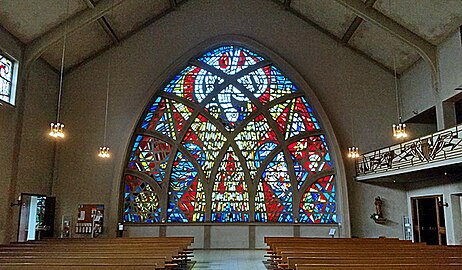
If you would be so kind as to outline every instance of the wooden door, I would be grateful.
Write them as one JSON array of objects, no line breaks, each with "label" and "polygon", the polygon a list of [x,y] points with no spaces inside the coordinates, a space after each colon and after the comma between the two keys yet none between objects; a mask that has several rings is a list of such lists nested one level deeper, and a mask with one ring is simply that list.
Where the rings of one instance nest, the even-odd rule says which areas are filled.
[{"label": "wooden door", "polygon": [[413,220],[414,242],[424,242],[430,245],[446,245],[446,234],[444,214],[444,208],[441,195],[434,196],[430,196],[411,198],[412,211],[413,215]]},{"label": "wooden door", "polygon": [[54,230],[55,210],[56,198],[54,197],[46,197],[45,204],[44,221],[44,225],[43,230],[44,230],[41,235],[41,239],[46,238],[50,238],[54,236]]}]

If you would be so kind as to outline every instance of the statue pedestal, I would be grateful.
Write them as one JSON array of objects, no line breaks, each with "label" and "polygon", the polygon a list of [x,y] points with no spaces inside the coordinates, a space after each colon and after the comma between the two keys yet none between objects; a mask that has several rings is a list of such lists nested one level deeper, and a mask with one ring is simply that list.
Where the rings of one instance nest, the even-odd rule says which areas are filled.
[{"label": "statue pedestal", "polygon": [[379,219],[374,219],[375,223],[379,224],[383,224],[388,220],[385,218],[377,218]]}]

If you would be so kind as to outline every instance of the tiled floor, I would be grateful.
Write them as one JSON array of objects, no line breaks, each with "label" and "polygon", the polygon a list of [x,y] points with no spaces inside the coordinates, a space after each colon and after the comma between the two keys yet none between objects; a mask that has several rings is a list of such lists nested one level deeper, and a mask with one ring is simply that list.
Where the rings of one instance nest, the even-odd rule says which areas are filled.
[{"label": "tiled floor", "polygon": [[194,250],[194,259],[196,263],[192,269],[193,270],[203,270],[207,269],[220,270],[267,270],[263,263],[265,251],[263,250]]}]

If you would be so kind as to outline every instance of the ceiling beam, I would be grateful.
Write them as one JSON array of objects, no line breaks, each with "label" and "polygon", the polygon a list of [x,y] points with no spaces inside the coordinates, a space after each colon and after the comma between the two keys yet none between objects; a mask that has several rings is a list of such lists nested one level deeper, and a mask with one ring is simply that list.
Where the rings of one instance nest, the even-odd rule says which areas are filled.
[{"label": "ceiling beam", "polygon": [[[184,0],[180,2],[176,2],[176,8],[169,7],[162,12],[154,16],[144,23],[120,38],[120,42],[123,42],[143,29],[151,25],[165,16],[171,12],[172,12],[190,0]],[[109,44],[100,50],[94,53],[87,57],[83,60],[66,69],[64,72],[67,74],[72,72],[81,66],[91,61],[105,52],[113,48],[115,44]]]},{"label": "ceiling beam", "polygon": [[[291,7],[287,8],[287,10],[297,17],[313,27],[319,31],[330,37],[332,39],[339,43],[343,44],[341,39],[317,24],[311,20],[306,16],[300,12]],[[381,68],[385,71],[393,75],[394,71],[384,64],[376,60],[362,51],[355,48],[348,44],[344,44],[344,46],[355,52],[367,60],[371,61],[373,63]],[[272,1],[279,5],[284,7],[285,9],[285,4],[281,2],[278,0],[270,0]]]},{"label": "ceiling beam", "polygon": [[85,10],[77,14],[34,40],[26,46],[24,54],[24,63],[27,68],[31,63],[41,56],[41,55],[47,48],[56,43],[63,37],[66,27],[68,33],[72,33],[89,24],[97,20],[116,7],[120,5],[124,0],[115,1],[111,0],[101,0],[94,8]]},{"label": "ceiling beam", "polygon": [[[120,42],[120,40],[115,32],[115,31],[110,24],[107,18],[103,16],[97,20],[99,24],[110,38],[112,39],[113,43],[117,43],[116,44]],[[94,0],[82,0],[89,8],[94,9],[95,7],[95,5]],[[111,8],[111,12],[112,14],[112,10]]]},{"label": "ceiling beam", "polygon": [[82,0],[87,6],[88,7],[93,9],[95,6],[95,4],[93,0]]},{"label": "ceiling beam", "polygon": [[170,7],[173,9],[175,9],[177,6],[178,5],[176,0],[170,0]]},{"label": "ceiling beam", "polygon": [[114,29],[109,22],[109,19],[104,16],[99,19],[98,18],[98,22],[103,29],[108,35],[112,40],[114,44],[115,42],[117,45],[120,41],[120,39],[116,33]]},{"label": "ceiling beam", "polygon": [[[347,44],[353,35],[359,27],[363,21],[364,20],[360,17],[356,16],[353,22],[352,22],[342,38],[342,42],[345,44]],[[369,7],[372,7],[375,3],[378,0],[366,0],[365,5]]]},{"label": "ceiling beam", "polygon": [[368,6],[360,0],[333,0],[353,11],[355,14],[363,19],[380,27],[394,36],[417,50],[420,55],[431,67],[433,74],[437,74],[437,55],[436,46],[435,46],[421,37],[371,7]]}]

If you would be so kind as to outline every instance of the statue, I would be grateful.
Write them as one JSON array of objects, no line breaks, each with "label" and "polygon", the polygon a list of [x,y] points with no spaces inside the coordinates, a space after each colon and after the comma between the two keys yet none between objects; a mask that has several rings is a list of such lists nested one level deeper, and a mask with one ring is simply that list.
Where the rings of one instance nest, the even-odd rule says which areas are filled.
[{"label": "statue", "polygon": [[379,218],[383,218],[382,205],[383,203],[380,197],[381,196],[377,196],[375,199],[376,215]]}]

